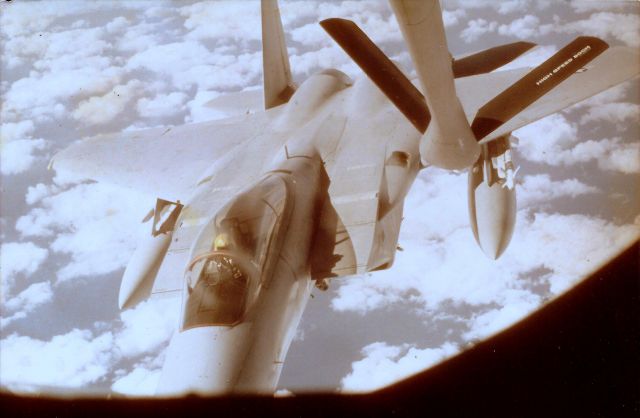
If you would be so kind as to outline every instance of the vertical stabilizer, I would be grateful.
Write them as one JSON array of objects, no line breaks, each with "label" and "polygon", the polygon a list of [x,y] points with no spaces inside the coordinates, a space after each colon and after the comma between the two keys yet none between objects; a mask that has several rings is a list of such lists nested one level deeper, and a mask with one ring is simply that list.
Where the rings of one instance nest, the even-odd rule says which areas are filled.
[{"label": "vertical stabilizer", "polygon": [[287,102],[295,90],[295,86],[292,81],[287,50],[277,0],[262,0],[261,5],[262,28],[263,64],[264,86],[264,103],[265,109],[269,109]]}]

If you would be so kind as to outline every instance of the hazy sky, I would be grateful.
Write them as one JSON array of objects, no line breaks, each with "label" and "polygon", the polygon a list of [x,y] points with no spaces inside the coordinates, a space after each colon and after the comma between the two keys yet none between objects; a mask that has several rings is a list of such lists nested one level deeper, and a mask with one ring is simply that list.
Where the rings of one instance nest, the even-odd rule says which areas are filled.
[{"label": "hazy sky", "polygon": [[[218,95],[261,86],[260,3],[245,1],[217,2],[112,1],[72,2],[59,1],[25,2],[0,3],[2,40],[1,94],[2,100],[1,300],[0,383],[7,390],[153,394],[169,339],[180,309],[175,301],[149,301],[121,313],[116,306],[121,275],[139,237],[149,226],[139,223],[157,198],[113,186],[58,177],[46,168],[52,155],[77,139],[101,133],[174,125],[226,116],[203,105]],[[640,149],[638,80],[627,83],[513,133],[521,140],[513,153],[519,172],[517,225],[511,246],[497,262],[486,259],[472,237],[467,212],[467,174],[429,168],[420,173],[408,197],[395,265],[388,271],[332,281],[328,292],[314,291],[287,359],[279,387],[295,393],[307,389],[366,391],[414,373],[513,323],[569,287],[640,235]],[[637,2],[472,1],[460,0],[443,2],[450,51],[456,55],[522,39],[537,42],[541,47],[509,67],[536,65],[579,35],[599,36],[612,45],[640,46],[640,7]],[[316,23],[323,18],[342,17],[355,20],[384,51],[408,69],[412,67],[387,2],[369,1],[319,3],[307,1],[281,1],[280,5],[294,77],[298,83],[321,68],[335,67],[355,78],[362,77],[358,69]]]}]

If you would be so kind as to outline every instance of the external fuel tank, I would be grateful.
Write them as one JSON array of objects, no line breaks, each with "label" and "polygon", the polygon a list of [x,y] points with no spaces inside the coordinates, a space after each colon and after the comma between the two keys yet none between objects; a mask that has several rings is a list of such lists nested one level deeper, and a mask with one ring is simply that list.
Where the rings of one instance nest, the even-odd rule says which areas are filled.
[{"label": "external fuel tank", "polygon": [[120,309],[125,309],[133,306],[148,297],[160,266],[165,256],[171,240],[177,219],[182,209],[183,205],[178,202],[172,202],[157,198],[156,206],[142,222],[147,222],[153,218],[150,233],[141,239],[124,272],[120,287],[118,304]]},{"label": "external fuel tank", "polygon": [[482,146],[482,152],[479,158],[469,171],[468,182],[468,204],[471,227],[475,238],[485,255],[492,259],[497,259],[506,249],[513,235],[516,213],[516,196],[514,178],[515,172],[511,156],[509,136],[505,136]]}]

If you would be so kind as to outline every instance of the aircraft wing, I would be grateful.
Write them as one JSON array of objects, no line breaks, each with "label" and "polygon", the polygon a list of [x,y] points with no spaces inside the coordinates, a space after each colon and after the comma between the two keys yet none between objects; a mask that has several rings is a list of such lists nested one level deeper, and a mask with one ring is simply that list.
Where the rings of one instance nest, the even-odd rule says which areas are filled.
[{"label": "aircraft wing", "polygon": [[205,103],[204,106],[211,109],[216,110],[230,116],[238,116],[263,111],[263,90],[247,90],[234,93],[225,94],[217,97]]},{"label": "aircraft wing", "polygon": [[507,88],[529,72],[532,68],[520,68],[506,71],[498,71],[490,73],[461,78],[455,80],[456,90],[468,121],[471,123],[480,108],[500,92]]},{"label": "aircraft wing", "polygon": [[103,135],[78,141],[53,157],[51,166],[64,177],[68,172],[74,178],[86,179],[109,183],[130,188],[168,200],[186,200],[194,189],[200,177],[211,164],[235,148],[256,137],[262,129],[262,115],[252,114],[237,118],[211,121],[167,128],[157,128]]},{"label": "aircraft wing", "polygon": [[637,75],[640,70],[640,54],[637,49],[625,47],[611,47],[604,52],[543,96],[534,102],[480,141],[481,144],[491,141],[535,121],[552,114],[612,87]]}]

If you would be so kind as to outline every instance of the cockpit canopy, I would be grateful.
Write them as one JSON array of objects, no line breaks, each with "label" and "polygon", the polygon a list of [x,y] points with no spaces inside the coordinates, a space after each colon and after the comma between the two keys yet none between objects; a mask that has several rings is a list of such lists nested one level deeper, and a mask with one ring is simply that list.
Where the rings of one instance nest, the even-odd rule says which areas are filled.
[{"label": "cockpit canopy", "polygon": [[200,326],[223,325],[232,326],[242,321],[259,292],[262,283],[268,279],[272,269],[269,260],[275,258],[286,229],[290,202],[287,182],[281,175],[272,174],[252,188],[236,197],[219,211],[205,226],[197,237],[191,252],[191,259],[185,275],[186,283],[185,302],[183,306],[183,315],[182,330]]}]

